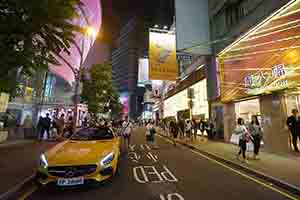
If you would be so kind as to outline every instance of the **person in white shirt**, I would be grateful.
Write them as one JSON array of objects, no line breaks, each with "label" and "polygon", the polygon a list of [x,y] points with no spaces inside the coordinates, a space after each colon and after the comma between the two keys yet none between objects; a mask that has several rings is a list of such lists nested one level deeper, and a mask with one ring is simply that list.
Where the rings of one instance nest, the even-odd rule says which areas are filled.
[{"label": "person in white shirt", "polygon": [[186,121],[185,130],[187,138],[188,140],[188,137],[191,141],[192,139],[192,124],[190,120],[188,120]]},{"label": "person in white shirt", "polygon": [[237,123],[237,125],[234,132],[235,132],[236,135],[239,135],[239,151],[237,155],[238,160],[239,159],[241,154],[242,154],[244,163],[245,162],[247,162],[246,157],[247,143],[249,139],[250,135],[248,132],[247,128],[246,128],[244,120],[242,118],[238,118]]},{"label": "person in white shirt", "polygon": [[[133,126],[131,122],[129,121],[124,121],[122,125],[123,129],[123,132],[124,142],[127,147],[128,148],[130,144],[130,139]],[[127,146],[126,144],[127,142]]]}]

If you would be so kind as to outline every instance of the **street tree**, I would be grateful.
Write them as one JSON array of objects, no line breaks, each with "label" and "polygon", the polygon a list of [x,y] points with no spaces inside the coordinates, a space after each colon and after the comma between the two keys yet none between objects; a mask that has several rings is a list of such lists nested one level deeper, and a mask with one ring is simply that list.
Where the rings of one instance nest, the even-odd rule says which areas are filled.
[{"label": "street tree", "polygon": [[117,90],[113,87],[112,78],[112,67],[110,62],[103,62],[105,63],[93,65],[89,70],[84,70],[82,74],[83,74],[83,84],[81,97],[82,101],[87,103],[89,111],[94,117],[99,113],[107,113],[110,108],[112,111],[114,116],[116,116],[116,113],[120,113],[122,109],[122,105],[119,101],[119,94]]},{"label": "street tree", "polygon": [[42,69],[47,69],[48,64],[52,64],[59,65],[58,58],[62,50],[70,54],[68,49],[74,41],[75,33],[81,31],[79,26],[72,24],[72,20],[78,16],[78,6],[85,6],[78,0],[1,0],[0,5],[0,87],[0,91],[10,92],[15,86],[15,84],[8,83],[7,80],[15,80],[17,72],[19,74],[31,75],[36,71]]}]

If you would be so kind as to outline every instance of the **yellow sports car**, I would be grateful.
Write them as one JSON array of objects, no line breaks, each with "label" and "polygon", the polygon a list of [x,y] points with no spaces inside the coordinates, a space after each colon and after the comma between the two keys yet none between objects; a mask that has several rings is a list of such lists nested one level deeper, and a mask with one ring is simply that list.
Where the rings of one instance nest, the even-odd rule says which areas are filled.
[{"label": "yellow sports car", "polygon": [[37,174],[37,181],[43,185],[51,183],[60,186],[76,186],[94,182],[100,182],[109,178],[116,174],[118,170],[118,162],[120,154],[120,142],[118,137],[108,128],[86,128],[78,131],[69,139],[57,145],[40,156],[39,164]]}]

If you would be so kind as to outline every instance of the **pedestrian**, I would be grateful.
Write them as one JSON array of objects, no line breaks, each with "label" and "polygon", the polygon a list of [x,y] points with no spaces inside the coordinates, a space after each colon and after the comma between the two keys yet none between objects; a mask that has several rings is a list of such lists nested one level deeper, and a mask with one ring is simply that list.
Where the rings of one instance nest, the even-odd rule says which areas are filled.
[{"label": "pedestrian", "polygon": [[194,118],[192,121],[193,132],[193,136],[195,140],[197,140],[197,136],[198,126],[197,122]]},{"label": "pedestrian", "polygon": [[263,130],[258,120],[258,118],[255,114],[254,116],[253,114],[251,122],[248,126],[248,128],[249,132],[253,139],[252,141],[254,146],[253,159],[258,159],[258,157],[257,157],[259,153],[261,142],[263,135]]},{"label": "pedestrian", "polygon": [[178,122],[178,124],[177,125],[180,137],[181,138],[183,139],[185,135],[184,133],[185,131],[185,125],[183,120],[179,119]]},{"label": "pedestrian", "polygon": [[207,123],[205,127],[207,128],[205,129],[207,133],[208,137],[208,139],[213,139],[214,137],[213,133],[214,129],[214,125],[212,121],[211,120],[207,120]]},{"label": "pedestrian", "polygon": [[199,124],[199,128],[201,133],[201,137],[203,137],[204,133],[206,130],[207,126],[206,122],[202,119],[201,119]]},{"label": "pedestrian", "polygon": [[185,129],[185,131],[187,139],[190,139],[192,142],[192,124],[190,120],[186,120]]},{"label": "pedestrian", "polygon": [[50,132],[51,134],[51,138],[57,138],[59,130],[59,120],[57,116],[58,115],[55,115],[53,121],[52,119],[52,124]]},{"label": "pedestrian", "polygon": [[293,109],[292,112],[292,116],[288,117],[287,121],[287,125],[290,131],[292,139],[292,144],[295,152],[299,152],[299,150],[297,144],[299,138],[300,140],[300,124],[299,111],[297,109]]},{"label": "pedestrian", "polygon": [[246,155],[247,145],[248,138],[249,134],[244,122],[245,121],[241,118],[238,118],[237,123],[237,125],[234,131],[235,134],[238,135],[239,135],[239,151],[237,155],[237,159],[240,159],[240,155],[242,154],[243,160],[243,162],[247,163]]},{"label": "pedestrian", "polygon": [[63,135],[65,126],[65,115],[63,114],[61,114],[60,118],[58,120],[58,125],[57,123],[58,127],[58,135],[61,136]]},{"label": "pedestrian", "polygon": [[74,129],[74,121],[72,116],[69,116],[68,120],[67,120],[64,132],[64,134],[66,138],[70,138],[73,134],[75,130]]},{"label": "pedestrian", "polygon": [[24,138],[31,138],[33,134],[33,124],[31,116],[27,115],[26,116],[23,123],[24,134]]},{"label": "pedestrian", "polygon": [[42,118],[41,119],[41,125],[40,140],[43,140],[44,138],[44,134],[46,134],[46,139],[49,139],[50,135],[51,120],[49,116],[51,115],[48,113],[47,112],[46,117]]},{"label": "pedestrian", "polygon": [[130,144],[130,140],[133,126],[131,122],[129,121],[131,120],[126,121],[126,119],[123,123],[122,128],[123,126],[123,131],[122,131],[123,133],[124,143],[128,150]]},{"label": "pedestrian", "polygon": [[172,121],[171,121],[169,126],[170,126],[169,128],[171,136],[173,137],[173,143],[175,147],[176,145],[176,141],[178,137],[178,128],[176,122]]},{"label": "pedestrian", "polygon": [[155,129],[154,122],[153,122],[150,120],[146,126],[146,137],[147,141],[151,143],[153,145],[151,145],[153,149],[158,149],[158,147],[156,143],[155,138],[156,131]]}]

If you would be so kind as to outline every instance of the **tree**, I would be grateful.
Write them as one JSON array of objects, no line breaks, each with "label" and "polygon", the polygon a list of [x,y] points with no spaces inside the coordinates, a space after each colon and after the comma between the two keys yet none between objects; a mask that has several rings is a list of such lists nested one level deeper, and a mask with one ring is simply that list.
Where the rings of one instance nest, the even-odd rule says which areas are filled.
[{"label": "tree", "polygon": [[77,11],[78,6],[82,6],[81,0],[1,0],[0,7],[0,88],[0,92],[6,90],[13,89],[11,84],[7,84],[6,80],[10,80],[16,76],[16,73],[10,73],[18,71],[22,74],[32,75],[33,72],[42,68],[47,69],[48,64],[59,64],[58,60],[59,54],[62,51],[69,53],[69,47],[74,41],[75,33],[80,31],[80,27],[72,24],[72,20],[78,15]]},{"label": "tree", "polygon": [[113,86],[112,81],[112,68],[111,63],[107,62],[103,62],[105,63],[93,65],[89,70],[82,71],[84,75],[83,80],[83,90],[81,96],[82,102],[87,102],[89,111],[94,116],[99,113],[106,113],[110,108],[114,114],[120,113],[122,109],[122,105],[119,101],[119,95],[117,91]]}]

